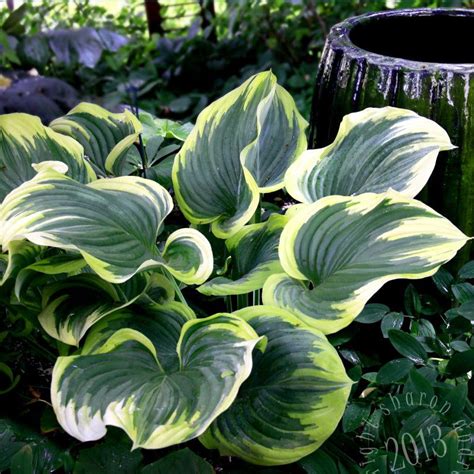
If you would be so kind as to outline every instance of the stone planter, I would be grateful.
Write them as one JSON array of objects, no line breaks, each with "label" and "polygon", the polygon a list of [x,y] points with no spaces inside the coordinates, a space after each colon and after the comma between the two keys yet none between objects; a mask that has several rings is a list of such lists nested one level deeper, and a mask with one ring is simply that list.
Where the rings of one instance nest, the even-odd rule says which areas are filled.
[{"label": "stone planter", "polygon": [[[310,147],[322,147],[331,142],[335,136],[341,119],[345,114],[369,107],[393,106],[410,109],[435,121],[445,128],[458,149],[440,154],[435,171],[428,185],[419,197],[451,220],[468,235],[474,235],[474,10],[448,9],[411,9],[369,14],[351,18],[333,27],[327,39],[319,69],[313,102],[310,132]],[[470,250],[466,246],[459,260],[466,260]]]}]

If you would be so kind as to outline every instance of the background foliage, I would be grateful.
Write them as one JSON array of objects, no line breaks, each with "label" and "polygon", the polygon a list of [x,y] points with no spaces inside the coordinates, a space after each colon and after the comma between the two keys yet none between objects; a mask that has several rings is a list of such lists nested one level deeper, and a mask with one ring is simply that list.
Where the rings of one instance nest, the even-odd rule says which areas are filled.
[{"label": "background foliage", "polygon": [[[66,0],[26,0],[24,15],[15,31],[8,33],[19,40],[54,29],[89,28],[113,30],[131,40],[116,52],[105,51],[99,63],[92,68],[73,60],[68,63],[59,62],[54,55],[40,55],[37,48],[31,55],[35,60],[5,48],[1,56],[4,66],[24,69],[33,66],[43,75],[61,78],[77,89],[81,98],[96,101],[109,108],[136,100],[139,106],[161,117],[192,119],[210,102],[257,72],[271,68],[296,100],[299,109],[308,119],[314,78],[318,61],[329,29],[336,23],[348,17],[366,12],[398,8],[427,7],[473,7],[472,0],[346,0],[342,1],[292,0],[255,0],[215,1],[216,14],[209,26],[203,28],[195,6],[175,7],[181,3],[171,0],[163,2],[162,13],[166,30],[166,36],[148,35],[143,1],[129,0],[121,10],[116,2],[114,15],[104,5],[88,0],[71,2]],[[8,10],[4,7],[0,12],[0,24],[7,18]],[[82,42],[81,48],[87,47],[87,42]]]}]

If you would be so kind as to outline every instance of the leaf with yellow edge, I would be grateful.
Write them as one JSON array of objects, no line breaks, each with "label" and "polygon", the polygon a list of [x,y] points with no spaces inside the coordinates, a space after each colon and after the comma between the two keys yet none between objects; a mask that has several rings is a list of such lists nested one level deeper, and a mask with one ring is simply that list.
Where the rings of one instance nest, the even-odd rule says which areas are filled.
[{"label": "leaf with yellow edge", "polygon": [[343,118],[336,138],[332,144],[320,149],[307,150],[289,168],[285,177],[285,186],[290,195],[301,202],[310,203],[329,195],[351,195],[369,192],[380,193],[393,189],[409,197],[415,197],[427,182],[434,168],[439,151],[454,149],[447,133],[433,121],[418,115],[414,112],[393,107],[369,108],[362,111],[349,114]]},{"label": "leaf with yellow edge", "polygon": [[[212,254],[209,243],[197,230],[183,229],[170,237],[163,255],[159,252],[156,242],[165,218],[173,207],[172,198],[162,186],[150,180],[132,176],[98,180],[87,185],[79,183],[64,175],[66,168],[64,164],[57,162],[45,162],[37,165],[38,175],[10,193],[0,207],[0,241],[3,249],[8,251],[16,241],[25,239],[39,245],[79,251],[89,266],[104,280],[114,283],[124,282],[138,272],[157,266],[163,266],[187,283],[202,283],[212,272]],[[177,248],[182,252],[181,256],[176,255]]]},{"label": "leaf with yellow edge", "polygon": [[280,261],[285,273],[273,275],[266,281],[263,291],[263,302],[290,310],[303,321],[327,334],[335,332],[347,326],[362,310],[367,301],[384,283],[398,278],[417,279],[433,275],[439,267],[450,260],[469,239],[448,220],[421,202],[405,197],[393,191],[381,194],[367,193],[352,197],[334,196],[323,198],[313,204],[300,206],[283,230],[280,241],[279,250]]},{"label": "leaf with yellow edge", "polygon": [[[142,316],[135,312],[121,320],[120,315],[114,315],[101,321],[88,337],[83,352],[78,355],[59,358],[54,366],[51,393],[52,405],[62,427],[72,436],[82,441],[94,441],[106,435],[106,425],[122,428],[134,442],[134,448],[158,449],[187,441],[201,435],[214,419],[232,404],[241,385],[250,374],[252,367],[252,351],[260,339],[253,329],[243,320],[230,314],[220,314],[207,318],[186,320],[176,304],[171,312],[165,307],[152,309]],[[107,329],[108,322],[122,327],[111,334]]]},{"label": "leaf with yellow edge", "polygon": [[220,238],[228,238],[242,228],[251,218],[258,206],[260,192],[274,191],[283,187],[283,176],[289,165],[306,146],[304,131],[306,123],[299,114],[292,99],[276,82],[275,76],[270,72],[262,72],[252,77],[238,87],[210,105],[199,115],[195,126],[175,159],[173,169],[173,184],[178,204],[187,219],[194,224],[210,223],[213,233]]},{"label": "leaf with yellow edge", "polygon": [[130,111],[126,110],[121,113],[113,113],[95,104],[83,102],[78,105],[69,111],[67,115],[56,119],[50,123],[50,127],[61,134],[72,137],[84,146],[84,153],[99,170],[104,171],[106,167],[106,161],[108,156],[117,144],[130,135],[135,135],[142,131],[142,126],[140,122]]},{"label": "leaf with yellow edge", "polygon": [[95,173],[84,158],[83,147],[75,140],[58,133],[52,129],[43,125],[38,117],[22,113],[0,115],[0,202],[12,190],[26,181],[34,177],[35,173],[32,164],[53,160],[66,163],[68,167],[68,175],[81,182],[87,183],[96,179]]}]

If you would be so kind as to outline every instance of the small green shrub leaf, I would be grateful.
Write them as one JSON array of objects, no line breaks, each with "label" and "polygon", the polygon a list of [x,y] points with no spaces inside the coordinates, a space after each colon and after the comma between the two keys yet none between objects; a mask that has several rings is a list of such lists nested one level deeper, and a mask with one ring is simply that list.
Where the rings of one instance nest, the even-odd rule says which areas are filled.
[{"label": "small green shrub leaf", "polygon": [[351,402],[347,407],[344,413],[342,421],[342,426],[344,433],[350,432],[356,430],[361,424],[367,420],[370,414],[371,410],[370,404],[362,402]]},{"label": "small green shrub leaf", "polygon": [[168,119],[163,119],[155,117],[147,111],[140,111],[138,116],[143,128],[143,139],[145,143],[157,136],[165,138],[173,138],[184,142],[191,132],[194,126],[190,123],[186,123],[182,124]]},{"label": "small green shrub leaf", "polygon": [[121,433],[116,431],[112,433],[102,442],[92,447],[81,449],[74,466],[74,474],[90,474],[94,473],[109,474],[134,474],[139,472],[143,457],[142,453],[138,450],[131,451],[131,442]]},{"label": "small green shrub leaf", "polygon": [[432,276],[433,281],[438,289],[443,295],[448,296],[450,295],[450,288],[453,282],[454,282],[454,278],[451,273],[442,267],[441,267],[436,274]]},{"label": "small green shrub leaf", "polygon": [[454,297],[461,305],[470,301],[474,299],[474,287],[471,283],[463,282],[465,283],[460,283],[452,285],[451,289]]},{"label": "small green shrub leaf", "polygon": [[394,347],[398,352],[412,361],[417,364],[422,364],[428,357],[426,352],[422,345],[412,336],[400,330],[394,329],[388,331],[388,336],[390,341]]},{"label": "small green shrub leaf", "polygon": [[304,470],[308,474],[338,474],[341,472],[332,456],[322,450],[317,450],[317,451],[304,458],[298,463]]},{"label": "small green shrub leaf", "polygon": [[436,447],[440,452],[445,454],[442,456],[437,456],[437,465],[440,473],[451,473],[464,470],[464,466],[459,462],[461,458],[459,451],[459,436],[456,430],[449,431],[438,443]]},{"label": "small green shrub leaf", "polygon": [[455,353],[449,361],[446,368],[447,373],[453,377],[457,377],[462,376],[468,372],[474,370],[474,348],[469,350]]},{"label": "small green shrub leaf", "polygon": [[471,321],[474,321],[474,299],[471,299],[462,304],[460,307],[456,308],[458,314]]},{"label": "small green shrub leaf", "polygon": [[379,384],[388,384],[395,383],[399,381],[406,376],[413,367],[413,362],[409,359],[404,358],[400,359],[395,359],[390,361],[383,365],[377,374],[376,381]]},{"label": "small green shrub leaf", "polygon": [[362,311],[357,317],[355,321],[359,323],[366,324],[371,324],[380,321],[390,310],[386,305],[373,303],[375,304],[367,304]]},{"label": "small green shrub leaf", "polygon": [[140,474],[170,474],[174,473],[203,474],[212,474],[215,472],[212,466],[206,461],[194,453],[188,448],[184,448],[171,453],[153,463],[148,465],[140,471]]},{"label": "small green shrub leaf", "polygon": [[459,270],[458,275],[457,275],[459,279],[465,280],[470,279],[474,279],[474,261],[471,261],[467,263]]},{"label": "small green shrub leaf", "polygon": [[388,331],[392,329],[399,329],[402,327],[404,319],[404,315],[400,313],[392,312],[384,316],[381,323],[381,330],[384,338],[388,338]]}]

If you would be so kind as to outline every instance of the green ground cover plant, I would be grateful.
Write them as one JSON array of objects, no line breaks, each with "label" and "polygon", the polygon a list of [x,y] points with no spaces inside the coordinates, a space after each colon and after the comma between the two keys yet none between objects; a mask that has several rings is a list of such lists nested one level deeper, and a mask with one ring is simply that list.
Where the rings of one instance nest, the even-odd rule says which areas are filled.
[{"label": "green ground cover plant", "polygon": [[[193,125],[158,118],[141,110],[114,113],[94,104],[82,103],[46,126],[36,117],[20,113],[1,116],[0,296],[3,307],[1,365],[6,411],[0,425],[0,469],[15,472],[179,472],[180,466],[194,466],[195,472],[369,472],[375,466],[386,471],[404,463],[403,472],[439,472],[469,468],[469,442],[474,413],[471,401],[473,354],[472,322],[474,294],[472,262],[455,272],[442,268],[470,238],[442,216],[415,198],[430,177],[439,152],[454,147],[439,125],[410,111],[390,107],[369,109],[345,116],[335,141],[323,149],[307,150],[306,122],[293,99],[270,70],[253,76],[205,108]],[[420,280],[420,287],[403,283],[403,297],[388,303],[384,288],[401,293],[393,280]]]}]

